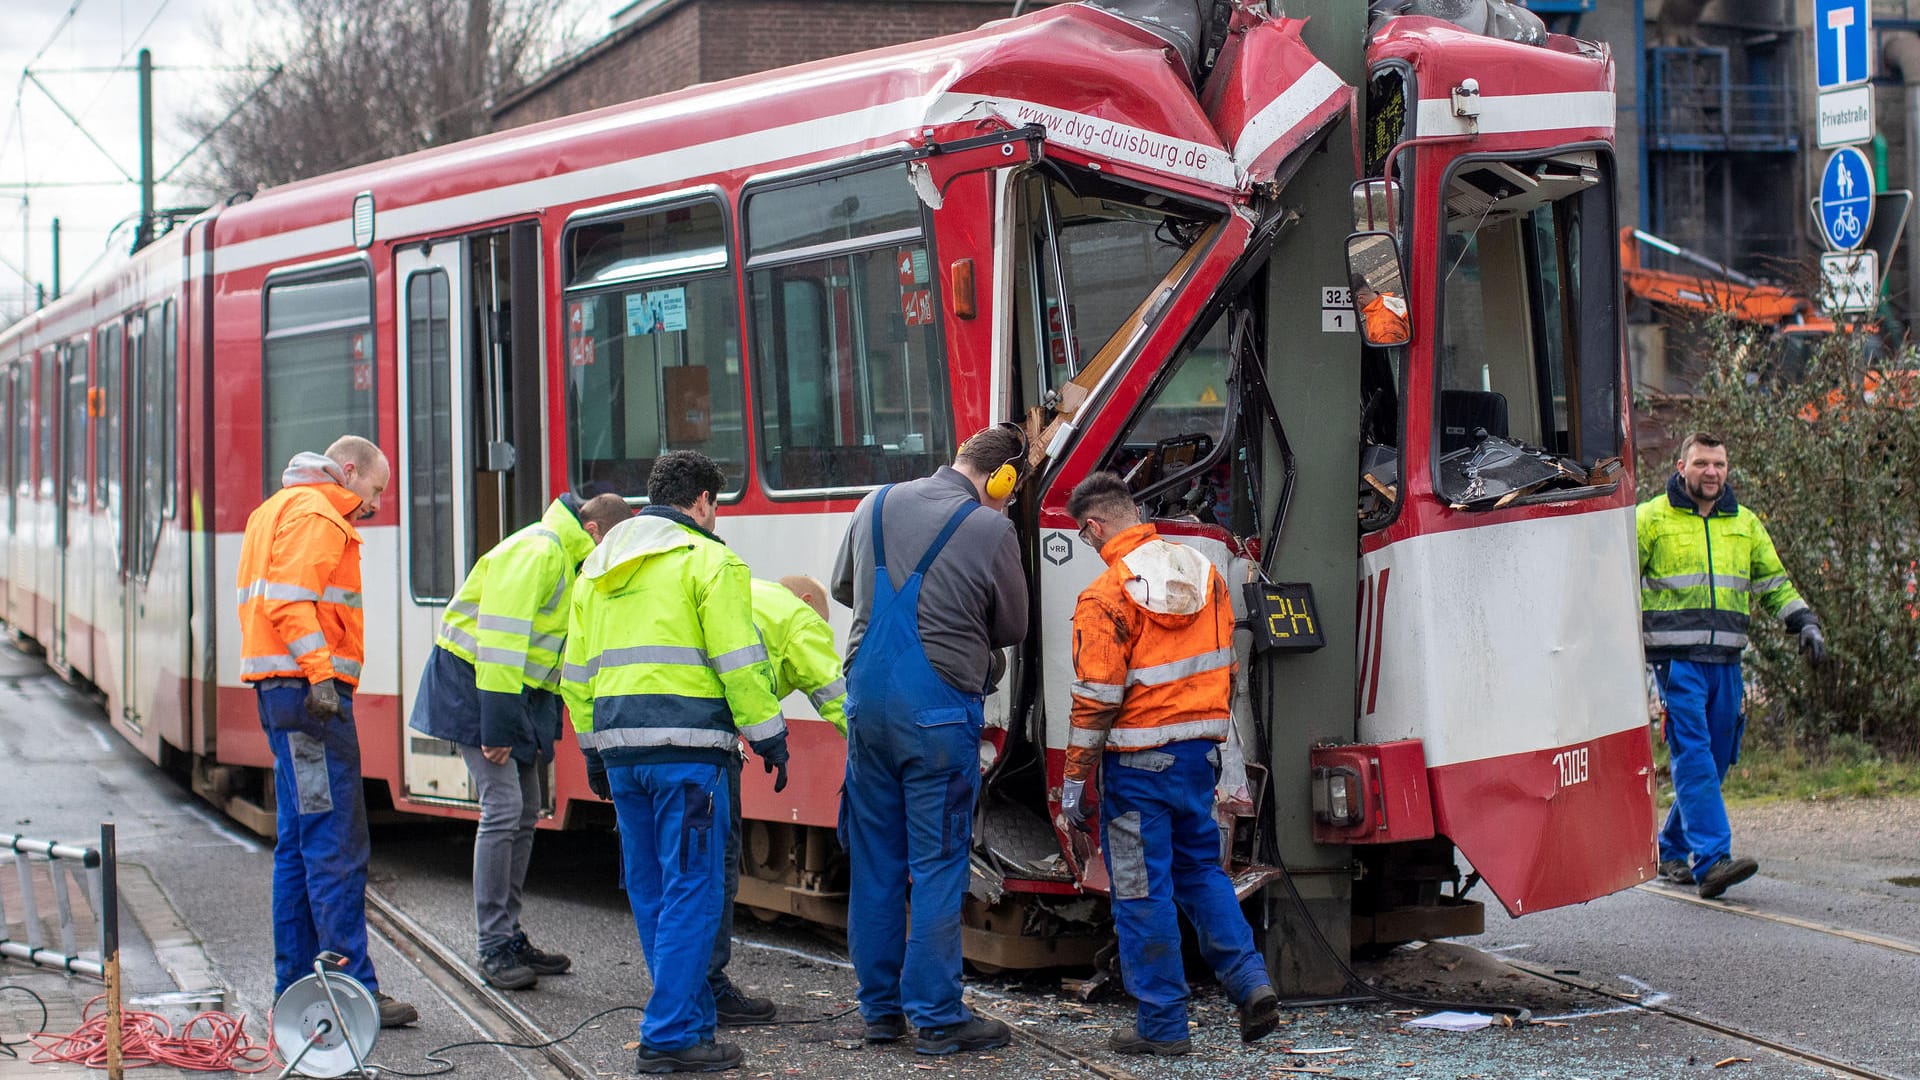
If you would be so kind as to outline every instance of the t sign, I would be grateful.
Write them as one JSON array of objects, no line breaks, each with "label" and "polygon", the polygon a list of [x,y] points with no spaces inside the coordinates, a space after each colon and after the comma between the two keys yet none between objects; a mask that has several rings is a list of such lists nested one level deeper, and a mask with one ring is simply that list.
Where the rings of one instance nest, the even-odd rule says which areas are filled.
[{"label": "t sign", "polygon": [[1869,66],[1871,33],[1869,0],[1815,0],[1814,26],[1817,88],[1822,90],[1866,82],[1870,75]]}]

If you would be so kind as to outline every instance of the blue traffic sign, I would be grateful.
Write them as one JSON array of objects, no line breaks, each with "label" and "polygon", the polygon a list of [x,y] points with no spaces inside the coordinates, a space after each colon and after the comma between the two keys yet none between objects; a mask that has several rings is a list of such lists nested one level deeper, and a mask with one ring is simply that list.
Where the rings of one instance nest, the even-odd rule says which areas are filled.
[{"label": "blue traffic sign", "polygon": [[1870,78],[1870,0],[1815,0],[1814,25],[1817,88],[1823,90],[1865,82]]},{"label": "blue traffic sign", "polygon": [[1870,223],[1875,192],[1873,173],[1867,158],[1858,148],[1849,146],[1835,151],[1828,160],[1822,174],[1819,207],[1820,224],[1829,247],[1838,251],[1852,251],[1864,242]]}]

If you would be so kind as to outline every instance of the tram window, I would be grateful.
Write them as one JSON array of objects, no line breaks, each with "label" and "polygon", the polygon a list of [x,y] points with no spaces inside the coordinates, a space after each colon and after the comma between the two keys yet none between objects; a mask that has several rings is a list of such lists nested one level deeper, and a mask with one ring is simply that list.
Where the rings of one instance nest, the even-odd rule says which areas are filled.
[{"label": "tram window", "polygon": [[1217,213],[1088,175],[1065,176],[1035,170],[1021,180],[1016,218],[1019,240],[1015,246],[1015,338],[1023,373],[1035,373],[1040,392],[1057,389],[1094,357],[1124,326],[1152,289],[1161,282]]},{"label": "tram window", "polygon": [[173,380],[171,373],[174,350],[171,346],[172,303],[150,307],[141,323],[141,343],[136,355],[135,374],[139,406],[135,461],[138,470],[136,546],[132,562],[141,577],[152,568],[162,524],[168,512],[170,498],[167,490],[172,474]]},{"label": "tram window", "polygon": [[746,466],[744,387],[739,352],[737,289],[728,266],[724,209],[718,201],[702,199],[612,220],[592,221],[569,230],[565,243],[571,269],[566,296],[570,460],[574,490],[584,495],[608,491],[642,499],[654,461],[668,450],[689,449],[706,453],[723,470],[730,494],[744,485]]},{"label": "tram window", "polygon": [[415,599],[424,601],[450,600],[456,587],[450,371],[450,293],[447,272],[434,270],[415,274],[408,282],[408,407],[409,468],[410,584]]},{"label": "tram window", "polygon": [[116,324],[100,331],[97,336],[96,355],[96,381],[102,413],[95,423],[94,506],[104,509],[117,500],[119,483],[119,456],[122,390],[121,379],[121,328]]},{"label": "tram window", "polygon": [[926,475],[943,462],[954,445],[945,356],[938,323],[940,289],[919,203],[902,165],[887,166],[749,194],[746,210],[758,425],[765,483],[772,490],[790,492],[857,489]]},{"label": "tram window", "polygon": [[375,387],[375,349],[372,320],[373,296],[367,266],[358,263],[268,281],[265,293],[263,459],[265,491],[276,490],[286,463],[299,451],[321,452],[342,434],[376,438]]},{"label": "tram window", "polygon": [[50,501],[55,497],[56,445],[55,437],[59,412],[59,392],[61,381],[59,369],[59,348],[49,346],[40,353],[39,390],[39,427],[38,494],[41,499]]},{"label": "tram window", "polygon": [[83,338],[70,343],[66,348],[65,411],[62,434],[65,459],[66,499],[73,505],[83,505],[87,498],[88,475],[86,467],[86,454],[88,443],[88,412],[87,405],[89,381],[87,340]]},{"label": "tram window", "polygon": [[1245,470],[1237,447],[1211,466],[1201,467],[1218,445],[1232,437],[1234,417],[1227,412],[1233,363],[1229,348],[1227,320],[1221,318],[1152,390],[1104,466],[1120,473],[1135,493],[1149,492],[1142,505],[1150,517],[1199,521],[1220,526],[1238,535],[1252,535],[1255,507],[1234,495],[1245,486],[1236,481]]},{"label": "tram window", "polygon": [[[1440,495],[1446,499],[1472,502],[1475,492],[1465,467],[1486,435],[1506,439],[1576,466],[1579,474],[1620,453],[1620,386],[1609,183],[1605,161],[1590,152],[1533,162],[1469,162],[1449,180],[1449,230],[1439,256],[1443,303],[1435,405]],[[1583,281],[1606,283],[1600,288],[1582,288]]]}]

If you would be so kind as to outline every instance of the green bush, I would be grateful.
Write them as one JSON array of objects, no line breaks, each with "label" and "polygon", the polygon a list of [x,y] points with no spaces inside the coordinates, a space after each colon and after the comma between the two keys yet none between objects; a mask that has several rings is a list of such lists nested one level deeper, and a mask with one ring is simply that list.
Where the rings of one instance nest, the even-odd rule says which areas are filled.
[{"label": "green bush", "polygon": [[[1821,668],[1811,668],[1798,651],[1798,643],[1756,605],[1752,647],[1746,656],[1750,733],[1822,750],[1843,736],[1881,751],[1907,755],[1920,748],[1920,509],[1920,353],[1877,356],[1878,341],[1865,333],[1835,333],[1802,356],[1789,356],[1781,338],[1761,328],[1716,319],[1701,328],[1706,373],[1693,395],[1663,403],[1676,439],[1691,429],[1709,431],[1728,443],[1735,495],[1762,517],[1797,588],[1822,621],[1831,659]],[[1672,468],[1672,454],[1641,469],[1641,498],[1661,493]]]}]

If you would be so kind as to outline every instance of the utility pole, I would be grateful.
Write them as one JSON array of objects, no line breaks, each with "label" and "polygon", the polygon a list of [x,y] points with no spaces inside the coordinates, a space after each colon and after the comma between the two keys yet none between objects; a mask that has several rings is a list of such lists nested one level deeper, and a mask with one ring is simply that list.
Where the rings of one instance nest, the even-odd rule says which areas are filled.
[{"label": "utility pole", "polygon": [[[1304,786],[1310,774],[1309,749],[1318,742],[1353,742],[1357,733],[1355,708],[1357,617],[1354,591],[1358,538],[1354,496],[1358,486],[1360,343],[1355,333],[1326,333],[1318,324],[1321,286],[1348,286],[1344,243],[1352,225],[1350,187],[1355,179],[1349,140],[1358,135],[1343,124],[1286,185],[1285,203],[1303,208],[1300,223],[1281,236],[1273,254],[1267,301],[1270,332],[1266,375],[1298,463],[1297,486],[1275,563],[1283,580],[1312,582],[1326,645],[1313,653],[1272,653],[1266,676],[1279,688],[1272,756],[1272,819],[1279,855],[1291,872],[1317,930],[1342,960],[1350,951],[1352,861],[1349,848],[1317,845],[1312,840],[1312,813]],[[1282,998],[1340,993],[1347,981],[1284,890],[1278,886],[1266,889],[1266,963]],[[1315,56],[1364,95],[1367,5],[1349,0],[1287,0],[1287,15],[1309,18],[1303,37]],[[1270,461],[1265,475],[1281,476],[1280,462]]]},{"label": "utility pole", "polygon": [[61,247],[61,235],[60,218],[54,217],[51,224],[51,269],[53,298],[57,301],[62,296]]},{"label": "utility pole", "polygon": [[150,50],[143,48],[138,53],[138,90],[141,206],[139,223],[136,229],[134,246],[135,250],[145,247],[153,238],[155,203],[154,149],[152,84],[153,66]]}]

